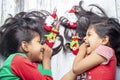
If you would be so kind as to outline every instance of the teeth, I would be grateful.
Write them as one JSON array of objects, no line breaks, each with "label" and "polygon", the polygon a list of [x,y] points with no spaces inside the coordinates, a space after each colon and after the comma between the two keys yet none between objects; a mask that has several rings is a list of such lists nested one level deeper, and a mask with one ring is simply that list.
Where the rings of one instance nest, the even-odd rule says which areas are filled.
[{"label": "teeth", "polygon": [[40,52],[44,52],[44,51],[43,47],[40,51]]}]

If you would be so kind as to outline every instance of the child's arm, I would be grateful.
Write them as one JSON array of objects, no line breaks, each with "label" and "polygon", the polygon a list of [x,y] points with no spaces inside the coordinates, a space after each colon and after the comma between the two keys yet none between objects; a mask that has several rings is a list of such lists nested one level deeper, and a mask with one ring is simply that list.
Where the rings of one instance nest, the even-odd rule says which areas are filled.
[{"label": "child's arm", "polygon": [[51,69],[50,64],[50,59],[52,55],[52,51],[53,52],[51,48],[47,45],[45,45],[47,44],[43,45],[44,51],[43,55],[43,59],[42,63],[43,65],[43,69]]},{"label": "child's arm", "polygon": [[93,51],[90,55],[86,55],[86,45],[84,43],[80,46],[79,50],[80,49],[78,54],[75,59],[73,65],[73,72],[76,74],[80,74],[98,65],[107,60],[105,59],[107,58],[102,57],[104,56],[99,55],[95,52]]},{"label": "child's arm", "polygon": [[28,58],[18,55],[16,55],[13,59],[11,65],[12,73],[15,73],[13,74],[18,76],[23,80],[53,80],[52,76],[51,75],[51,70],[45,70],[47,69],[43,70],[43,67],[41,71],[39,71],[38,67],[40,66],[36,64],[39,64],[37,63],[32,63],[31,60],[30,62]]},{"label": "child's arm", "polygon": [[[52,75],[52,73],[50,69],[50,60],[52,53],[52,49],[47,46],[48,45],[43,45],[44,50],[43,57],[42,65],[40,66],[43,66],[40,72],[38,69],[39,65],[37,67],[35,63],[33,64],[26,58],[21,56],[16,57],[18,56],[16,56],[13,61],[17,61],[18,62],[14,62],[12,63],[16,63],[18,64],[13,64],[12,67],[13,72],[16,76],[17,74],[21,79],[28,80],[32,80],[30,79],[35,80],[53,80]],[[18,65],[19,63],[19,67]],[[20,60],[19,58],[20,57]]]},{"label": "child's arm", "polygon": [[76,80],[77,76],[78,75],[74,74],[72,70],[71,70],[63,76],[61,80]]}]

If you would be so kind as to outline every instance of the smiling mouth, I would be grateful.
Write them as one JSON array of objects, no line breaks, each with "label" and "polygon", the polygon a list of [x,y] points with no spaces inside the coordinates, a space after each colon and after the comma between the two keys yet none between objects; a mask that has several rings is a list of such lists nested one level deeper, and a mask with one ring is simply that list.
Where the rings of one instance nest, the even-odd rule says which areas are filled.
[{"label": "smiling mouth", "polygon": [[86,45],[86,47],[90,47],[90,45]]},{"label": "smiling mouth", "polygon": [[43,47],[40,51],[42,54],[44,51]]},{"label": "smiling mouth", "polygon": [[85,41],[86,47],[90,47],[90,44],[89,44],[86,42]]}]

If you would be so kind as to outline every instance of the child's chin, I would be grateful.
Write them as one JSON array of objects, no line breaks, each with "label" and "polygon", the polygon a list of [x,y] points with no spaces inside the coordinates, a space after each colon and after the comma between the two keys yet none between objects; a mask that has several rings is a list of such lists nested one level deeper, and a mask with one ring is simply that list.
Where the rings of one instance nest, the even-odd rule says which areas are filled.
[{"label": "child's chin", "polygon": [[42,61],[43,59],[44,58],[40,58],[39,61]]}]

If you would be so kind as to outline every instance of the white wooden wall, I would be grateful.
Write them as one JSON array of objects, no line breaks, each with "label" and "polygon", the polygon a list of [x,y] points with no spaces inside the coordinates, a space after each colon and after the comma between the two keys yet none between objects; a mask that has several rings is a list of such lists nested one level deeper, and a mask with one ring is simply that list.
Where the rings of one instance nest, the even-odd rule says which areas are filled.
[{"label": "white wooden wall", "polygon": [[[63,15],[64,15],[65,11],[69,10],[72,6],[76,4],[78,5],[78,4],[80,0],[0,0],[0,25],[2,25],[5,19],[10,15],[7,14],[10,14],[14,15],[19,12],[22,11],[40,10],[42,9],[47,10],[50,12],[52,12],[55,7],[57,8],[57,12],[58,16],[59,17]],[[60,50],[62,51],[58,54],[52,57],[51,64],[51,66],[53,74],[54,80],[60,80],[61,77],[67,72],[71,69],[73,61],[75,56],[71,53],[69,53],[66,55],[64,54],[62,50]],[[83,5],[86,9],[90,9],[88,8],[87,8],[89,4],[97,4],[103,8],[110,18],[111,17],[115,17],[119,19],[120,21],[120,0],[82,0],[84,1]],[[118,77],[120,74],[120,69],[118,69],[117,72],[118,72],[117,75],[117,79],[115,80],[120,80],[120,77]],[[61,33],[63,36],[63,28],[61,28]]]},{"label": "white wooden wall", "polygon": [[[60,16],[63,15],[66,10],[70,9],[72,5],[77,4],[78,4],[80,0],[0,0],[0,25],[3,24],[4,20],[8,17],[8,14],[10,14],[14,15],[19,12],[22,11],[37,10],[43,9],[47,10],[51,12],[53,11],[54,7],[57,7],[58,11],[57,13],[59,17]],[[120,19],[120,0],[82,0],[84,1],[84,5],[86,8],[89,4],[94,3],[99,5],[103,8],[104,8],[107,13],[110,17],[116,17]]]}]

